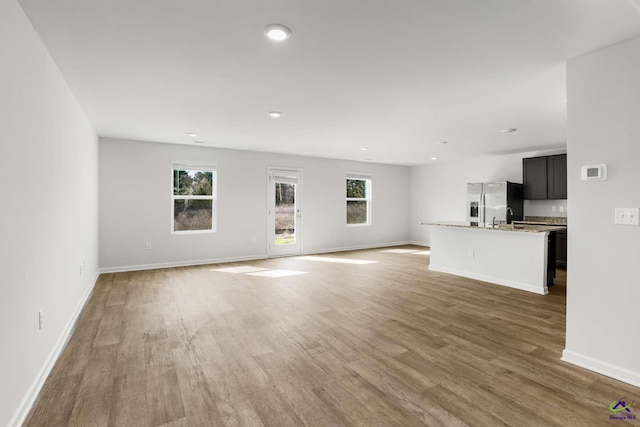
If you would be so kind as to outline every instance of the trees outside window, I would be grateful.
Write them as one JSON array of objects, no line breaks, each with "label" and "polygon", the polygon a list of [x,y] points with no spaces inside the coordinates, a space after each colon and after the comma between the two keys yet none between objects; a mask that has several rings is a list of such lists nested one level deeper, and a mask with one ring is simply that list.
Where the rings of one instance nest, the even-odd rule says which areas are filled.
[{"label": "trees outside window", "polygon": [[173,222],[172,229],[173,233],[206,232],[215,231],[216,191],[216,171],[214,166],[208,166],[181,164],[172,164],[173,175],[172,212]]},{"label": "trees outside window", "polygon": [[370,215],[371,203],[371,178],[367,176],[347,174],[346,183],[346,213],[347,225],[370,225],[371,221]]}]

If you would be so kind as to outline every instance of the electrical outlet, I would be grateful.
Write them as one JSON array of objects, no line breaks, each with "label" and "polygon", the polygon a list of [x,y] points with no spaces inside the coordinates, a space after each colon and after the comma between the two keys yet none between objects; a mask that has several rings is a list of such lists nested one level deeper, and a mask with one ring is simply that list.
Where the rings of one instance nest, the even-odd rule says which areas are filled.
[{"label": "electrical outlet", "polygon": [[639,208],[615,208],[615,215],[614,224],[625,225],[640,225],[639,216]]},{"label": "electrical outlet", "polygon": [[565,213],[565,208],[564,206],[560,206],[559,208],[559,212],[563,213],[564,211]]},{"label": "electrical outlet", "polygon": [[557,207],[556,206],[552,206],[552,212],[556,212],[557,211]]},{"label": "electrical outlet", "polygon": [[42,331],[44,319],[43,310],[41,309],[38,314],[38,329]]},{"label": "electrical outlet", "polygon": [[475,251],[473,250],[469,250],[468,254],[469,258],[474,259],[475,257]]},{"label": "electrical outlet", "polygon": [[146,242],[146,249],[148,250],[152,250],[152,242]]}]

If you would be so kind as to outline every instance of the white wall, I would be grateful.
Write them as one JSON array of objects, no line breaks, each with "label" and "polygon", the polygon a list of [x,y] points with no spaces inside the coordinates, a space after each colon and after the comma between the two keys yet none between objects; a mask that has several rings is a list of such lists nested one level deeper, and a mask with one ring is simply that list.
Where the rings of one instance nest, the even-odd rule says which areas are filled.
[{"label": "white wall", "polygon": [[[180,145],[110,139],[100,139],[100,266],[105,269],[117,270],[156,266],[266,257],[267,253],[267,167],[303,168],[303,252],[308,253],[408,242],[409,168],[374,164]],[[216,162],[218,169],[218,211],[217,232],[212,234],[171,235],[171,160]],[[347,172],[367,172],[372,174],[372,227],[346,227],[345,181]],[[151,242],[153,250],[146,250],[146,242]]]},{"label": "white wall", "polygon": [[[570,196],[568,247],[568,274],[567,339],[564,359],[640,386],[640,227],[614,225],[614,207],[640,207],[640,91],[640,37],[568,61],[568,189]],[[607,163],[609,178],[605,181],[582,182],[579,177],[581,165]]]},{"label": "white wall", "polygon": [[[412,242],[428,246],[430,242],[429,227],[420,225],[421,222],[437,222],[466,221],[466,205],[467,183],[472,182],[510,181],[522,183],[522,158],[558,154],[566,150],[550,150],[542,152],[532,152],[504,155],[496,155],[416,166],[411,168],[411,185],[410,230]],[[542,216],[552,216],[550,201],[525,201],[525,215]],[[567,207],[567,201],[552,201],[553,205]]]},{"label": "white wall", "polygon": [[[54,63],[16,1],[4,0],[0,4],[0,166],[3,178],[3,195],[0,199],[0,222],[2,226],[0,245],[0,268],[2,280],[0,303],[0,336],[2,343],[0,354],[0,425],[19,424],[28,410],[39,387],[65,338],[71,321],[94,282],[98,264],[98,212],[97,137],[72,95]],[[38,331],[38,312],[44,309],[44,328]],[[81,276],[79,267],[83,262],[87,268]]]}]

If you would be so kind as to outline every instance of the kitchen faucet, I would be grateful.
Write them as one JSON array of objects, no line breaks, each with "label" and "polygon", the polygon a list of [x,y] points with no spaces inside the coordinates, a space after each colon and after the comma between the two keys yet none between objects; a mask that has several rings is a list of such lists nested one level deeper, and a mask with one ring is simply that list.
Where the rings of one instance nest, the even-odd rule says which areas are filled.
[{"label": "kitchen faucet", "polygon": [[[514,215],[512,208],[508,206],[506,208],[506,218],[507,218],[505,222],[508,223],[509,223],[508,216],[509,212],[513,218],[513,214]],[[494,216],[492,220],[492,228],[494,228],[501,223],[503,223],[499,219],[496,223],[496,217]]]},{"label": "kitchen faucet", "polygon": [[506,209],[507,217],[507,221],[505,222],[509,223],[508,218],[508,214],[510,213],[512,217],[514,215],[513,211],[511,207],[507,206]]}]

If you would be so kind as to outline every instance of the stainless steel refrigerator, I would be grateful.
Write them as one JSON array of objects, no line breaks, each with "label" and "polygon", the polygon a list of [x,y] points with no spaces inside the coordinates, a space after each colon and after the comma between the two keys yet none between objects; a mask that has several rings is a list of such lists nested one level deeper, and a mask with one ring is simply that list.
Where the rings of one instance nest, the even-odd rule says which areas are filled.
[{"label": "stainless steel refrigerator", "polygon": [[467,183],[467,220],[470,226],[491,227],[493,224],[502,223],[510,223],[515,220],[520,221],[523,219],[523,185],[506,181],[500,182],[478,183]]}]

